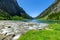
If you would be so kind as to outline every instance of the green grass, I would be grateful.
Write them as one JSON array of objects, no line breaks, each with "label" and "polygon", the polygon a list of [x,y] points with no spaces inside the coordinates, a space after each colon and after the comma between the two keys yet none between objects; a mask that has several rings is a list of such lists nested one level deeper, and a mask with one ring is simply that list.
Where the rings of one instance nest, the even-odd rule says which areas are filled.
[{"label": "green grass", "polygon": [[60,31],[60,24],[50,24],[48,27],[48,28],[53,29],[59,31]]},{"label": "green grass", "polygon": [[45,30],[47,29],[41,30],[31,30],[29,31],[25,34],[21,36],[18,40],[60,40],[60,24],[51,24],[46,28],[52,29],[54,30]]}]

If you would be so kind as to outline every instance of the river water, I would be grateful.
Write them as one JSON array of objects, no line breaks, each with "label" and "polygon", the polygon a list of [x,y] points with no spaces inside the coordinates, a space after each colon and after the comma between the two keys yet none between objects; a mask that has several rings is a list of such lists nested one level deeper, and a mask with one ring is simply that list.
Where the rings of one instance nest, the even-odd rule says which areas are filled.
[{"label": "river water", "polygon": [[[16,21],[12,21],[10,20],[4,21],[0,21],[0,31],[3,31],[1,32],[0,33],[0,34],[4,34],[8,36],[9,35],[16,34],[15,35],[17,36],[13,37],[12,36],[12,40],[17,40],[21,35],[23,33],[28,32],[26,31],[30,30],[43,29],[43,28],[48,26],[50,22],[51,23],[60,23],[60,21],[47,20],[38,20],[34,19],[32,20],[28,20],[18,21],[20,20]],[[8,38],[7,36],[6,38]],[[9,37],[10,37],[11,36],[9,36]]]},{"label": "river water", "polygon": [[56,21],[52,20],[38,20],[35,19],[31,20],[24,20],[24,22],[31,22],[42,23],[49,23],[47,24],[52,23],[60,23],[60,20],[54,20]]}]

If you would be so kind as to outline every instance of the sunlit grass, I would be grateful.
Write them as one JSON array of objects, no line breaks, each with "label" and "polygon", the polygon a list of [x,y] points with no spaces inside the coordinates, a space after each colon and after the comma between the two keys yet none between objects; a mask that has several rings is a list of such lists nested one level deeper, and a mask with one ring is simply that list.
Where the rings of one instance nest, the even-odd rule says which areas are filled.
[{"label": "sunlit grass", "polygon": [[50,24],[48,27],[48,28],[53,29],[59,31],[60,31],[60,24],[56,24],[58,23],[54,24]]},{"label": "sunlit grass", "polygon": [[31,30],[29,31],[25,34],[21,36],[18,40],[60,40],[60,24],[51,24],[46,28],[52,29],[54,30],[45,30],[47,29],[39,30]]}]

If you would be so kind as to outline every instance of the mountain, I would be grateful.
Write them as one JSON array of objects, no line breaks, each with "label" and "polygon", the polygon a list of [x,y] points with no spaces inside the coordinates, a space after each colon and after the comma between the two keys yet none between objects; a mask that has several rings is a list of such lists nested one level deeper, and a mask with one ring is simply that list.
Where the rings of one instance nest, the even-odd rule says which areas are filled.
[{"label": "mountain", "polygon": [[39,19],[52,20],[60,20],[60,0],[55,0],[55,2],[45,10],[38,16],[35,18]]},{"label": "mountain", "polygon": [[[29,16],[23,9],[23,8],[18,5],[17,0],[0,0],[0,15],[3,13],[4,16],[5,14],[10,16],[11,17],[16,16],[28,19],[29,19],[33,18]],[[5,13],[4,14],[4,12],[5,12]],[[7,15],[7,17],[8,17],[8,16]]]}]

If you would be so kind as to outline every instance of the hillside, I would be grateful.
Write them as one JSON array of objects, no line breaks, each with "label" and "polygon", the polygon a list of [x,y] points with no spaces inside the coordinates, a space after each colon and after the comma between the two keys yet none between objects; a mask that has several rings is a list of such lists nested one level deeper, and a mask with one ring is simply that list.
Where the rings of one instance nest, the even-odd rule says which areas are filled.
[{"label": "hillside", "polygon": [[54,3],[45,10],[38,16],[36,18],[40,19],[44,20],[42,19],[47,20],[60,20],[60,13],[59,15],[60,11],[60,0],[56,0]]},{"label": "hillside", "polygon": [[[31,19],[33,17],[31,17],[24,11],[22,7],[19,6],[16,0],[0,0],[0,19],[6,20],[9,19],[10,20],[11,19],[17,19],[22,18],[27,19]],[[15,17],[16,17],[17,18],[15,18]]]}]

